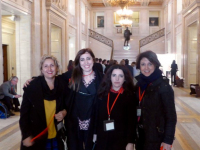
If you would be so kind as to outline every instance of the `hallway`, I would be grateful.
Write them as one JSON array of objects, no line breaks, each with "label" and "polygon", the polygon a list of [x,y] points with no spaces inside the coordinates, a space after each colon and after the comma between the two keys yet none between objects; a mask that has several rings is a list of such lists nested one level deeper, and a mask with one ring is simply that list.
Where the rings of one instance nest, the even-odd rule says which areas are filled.
[{"label": "hallway", "polygon": [[[200,98],[196,98],[194,95],[190,96],[189,94],[189,90],[188,89],[180,88],[175,87],[174,90],[175,94],[176,108],[178,121],[177,124],[175,139],[172,150],[200,150]],[[19,119],[19,113],[16,113],[16,116],[10,118],[5,120],[1,119],[0,122],[0,150],[19,150],[21,137],[19,129],[18,121]]]}]

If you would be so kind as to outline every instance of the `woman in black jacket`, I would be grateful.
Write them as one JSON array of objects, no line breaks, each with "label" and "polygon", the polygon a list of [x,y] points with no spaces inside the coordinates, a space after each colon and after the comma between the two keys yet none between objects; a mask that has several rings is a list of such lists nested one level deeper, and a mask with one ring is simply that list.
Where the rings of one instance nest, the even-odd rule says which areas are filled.
[{"label": "woman in black jacket", "polygon": [[136,96],[134,90],[133,81],[128,69],[124,66],[120,65],[114,65],[109,68],[99,89],[98,96],[99,97],[98,102],[97,133],[97,150],[134,150],[134,141],[136,122]]},{"label": "woman in black jacket", "polygon": [[169,82],[166,77],[162,77],[162,73],[159,69],[160,63],[155,53],[151,51],[142,52],[137,58],[136,68],[141,70],[141,74],[135,78],[138,80],[137,84],[138,90],[138,109],[137,107],[138,124],[137,128],[138,138],[136,144],[136,150],[160,150],[160,147],[163,147],[164,150],[171,150],[171,146],[174,140],[175,128],[177,119],[176,115],[174,99],[174,94],[173,90],[169,84]]},{"label": "woman in black jacket", "polygon": [[99,73],[94,67],[93,69],[94,61],[95,57],[92,51],[88,48],[79,51],[76,56],[74,63],[75,63],[75,67],[74,67],[71,79],[70,78],[69,89],[68,97],[66,100],[66,104],[67,114],[66,119],[67,141],[68,149],[71,150],[91,150],[93,145],[93,138],[95,127],[95,116],[96,108],[95,110],[97,90],[101,81],[103,74]]},{"label": "woman in black jacket", "polygon": [[40,65],[40,70],[42,75],[34,79],[28,87],[24,88],[24,93],[21,107],[20,112],[20,120],[19,122],[22,135],[21,150],[42,150],[59,149],[64,149],[64,144],[62,141],[61,136],[58,131],[57,125],[60,124],[66,114],[66,109],[65,111],[63,106],[64,98],[64,86],[62,80],[56,77],[56,75],[59,69],[59,66],[56,58],[52,56],[48,55],[44,55],[41,60]]}]

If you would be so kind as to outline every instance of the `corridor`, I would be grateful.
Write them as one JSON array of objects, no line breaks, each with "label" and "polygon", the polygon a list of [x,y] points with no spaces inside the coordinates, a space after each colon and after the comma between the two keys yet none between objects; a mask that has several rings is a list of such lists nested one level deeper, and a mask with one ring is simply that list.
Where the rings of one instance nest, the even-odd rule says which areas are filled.
[{"label": "corridor", "polygon": [[[177,124],[175,139],[172,150],[200,150],[200,98],[196,98],[195,95],[190,96],[189,93],[189,89],[180,88],[174,87],[175,97],[176,108],[178,121]],[[18,123],[19,117],[19,113],[16,113],[16,115],[5,120],[1,119],[0,122],[0,150],[19,150],[21,137]]]}]

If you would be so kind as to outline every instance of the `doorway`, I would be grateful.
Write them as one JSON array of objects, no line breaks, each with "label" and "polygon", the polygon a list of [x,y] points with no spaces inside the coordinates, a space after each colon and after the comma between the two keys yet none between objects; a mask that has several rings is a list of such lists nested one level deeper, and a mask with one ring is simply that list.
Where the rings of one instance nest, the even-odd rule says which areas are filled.
[{"label": "doorway", "polygon": [[3,50],[2,54],[3,52],[3,82],[8,81],[8,61],[7,52],[7,48],[8,46],[3,44],[2,47],[2,52]]}]

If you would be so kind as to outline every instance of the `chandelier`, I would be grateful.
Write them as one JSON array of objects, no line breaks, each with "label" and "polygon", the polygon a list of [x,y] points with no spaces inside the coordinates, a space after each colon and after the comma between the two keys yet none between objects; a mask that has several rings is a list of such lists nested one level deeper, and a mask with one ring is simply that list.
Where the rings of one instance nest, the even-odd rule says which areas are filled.
[{"label": "chandelier", "polygon": [[108,3],[113,6],[120,6],[122,9],[130,3],[132,3],[138,0],[107,0]]},{"label": "chandelier", "polygon": [[133,11],[128,9],[127,8],[126,6],[124,9],[121,9],[116,12],[119,17],[128,17],[132,15],[133,13]]},{"label": "chandelier", "polygon": [[131,26],[132,24],[132,20],[129,20],[128,18],[124,18],[119,21],[119,22],[122,26],[127,27]]}]

